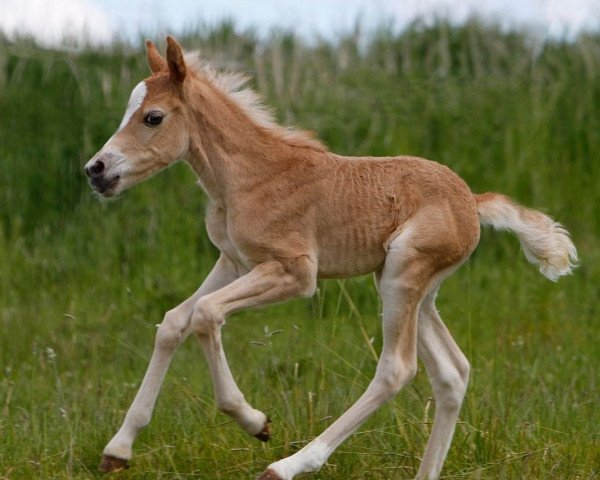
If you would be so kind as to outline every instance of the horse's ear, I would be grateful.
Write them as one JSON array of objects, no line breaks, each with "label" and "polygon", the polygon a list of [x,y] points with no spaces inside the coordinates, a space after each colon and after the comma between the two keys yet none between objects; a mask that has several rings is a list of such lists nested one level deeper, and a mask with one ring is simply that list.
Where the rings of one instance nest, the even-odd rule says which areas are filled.
[{"label": "horse's ear", "polygon": [[169,36],[167,38],[167,62],[172,79],[179,83],[183,82],[187,71],[181,47],[177,41],[173,37]]},{"label": "horse's ear", "polygon": [[152,41],[148,40],[146,41],[147,55],[147,59],[149,67],[152,73],[157,73],[167,68],[167,64],[166,60],[162,57],[157,48],[155,44]]}]

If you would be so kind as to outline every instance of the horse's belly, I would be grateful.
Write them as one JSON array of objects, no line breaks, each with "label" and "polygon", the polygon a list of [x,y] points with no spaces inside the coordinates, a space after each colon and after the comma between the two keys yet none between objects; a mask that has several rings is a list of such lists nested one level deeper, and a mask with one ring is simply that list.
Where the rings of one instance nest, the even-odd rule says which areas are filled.
[{"label": "horse's belly", "polygon": [[385,256],[385,252],[382,245],[378,247],[364,248],[351,248],[345,247],[319,249],[318,262],[318,274],[319,278],[345,278],[369,273],[380,269],[384,262]]}]

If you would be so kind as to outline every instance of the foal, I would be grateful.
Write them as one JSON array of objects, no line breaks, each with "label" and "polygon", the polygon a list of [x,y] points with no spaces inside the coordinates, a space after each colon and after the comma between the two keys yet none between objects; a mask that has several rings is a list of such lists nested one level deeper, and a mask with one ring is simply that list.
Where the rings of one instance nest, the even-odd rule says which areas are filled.
[{"label": "foal", "polygon": [[288,480],[303,472],[317,471],[337,447],[379,407],[394,396],[417,372],[417,356],[423,361],[434,389],[436,413],[432,432],[416,478],[438,478],[449,447],[468,381],[469,363],[444,326],[434,305],[440,283],[466,260],[479,242],[480,223],[515,232],[527,257],[551,281],[571,272],[578,255],[566,229],[542,213],[524,208],[501,194],[474,195],[464,181],[443,165],[416,157],[352,158],[337,156],[305,132],[288,130],[274,124],[240,75],[219,75],[193,57],[183,55],[180,45],[168,36],[167,56],[162,58],[153,43],[147,41],[147,57],[152,75],[134,88],[120,128],[84,168],[92,185],[102,196],[114,196],[181,158],[190,164],[208,198],[206,225],[209,237],[222,254],[199,290],[183,303],[166,313],[157,331],[155,346],[145,377],[119,431],[105,447],[101,471],[109,472],[126,468],[137,433],[149,423],[158,393],[175,349],[193,332],[200,341],[210,368],[218,408],[235,419],[246,432],[265,442],[270,438],[269,418],[246,401],[229,369],[221,341],[221,329],[229,315],[244,308],[259,307],[297,297],[314,295],[318,278],[341,278],[374,272],[383,307],[383,346],[376,374],[365,392],[348,411],[300,451],[269,466],[258,478]]}]

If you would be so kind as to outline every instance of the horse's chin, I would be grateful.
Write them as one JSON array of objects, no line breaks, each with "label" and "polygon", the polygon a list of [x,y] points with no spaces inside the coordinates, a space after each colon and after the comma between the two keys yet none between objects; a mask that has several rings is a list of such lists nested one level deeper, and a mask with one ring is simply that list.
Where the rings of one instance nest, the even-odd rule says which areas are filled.
[{"label": "horse's chin", "polygon": [[100,196],[104,198],[108,198],[113,197],[117,195],[123,190],[122,185],[122,180],[121,176],[117,175],[110,180],[98,179],[91,179],[90,184],[95,192]]},{"label": "horse's chin", "polygon": [[101,192],[97,192],[99,197],[102,199],[112,199],[116,198],[119,194],[121,192],[113,191],[106,191],[106,192],[99,193]]}]

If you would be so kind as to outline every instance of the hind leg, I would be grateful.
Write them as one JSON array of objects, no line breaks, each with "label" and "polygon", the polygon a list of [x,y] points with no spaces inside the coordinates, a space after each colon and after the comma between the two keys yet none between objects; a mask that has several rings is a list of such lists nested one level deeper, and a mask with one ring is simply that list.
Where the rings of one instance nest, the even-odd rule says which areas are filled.
[{"label": "hind leg", "polygon": [[418,339],[418,356],[423,361],[433,387],[436,407],[434,423],[430,438],[420,467],[416,479],[435,479],[439,476],[451,442],[465,392],[467,387],[470,367],[466,358],[454,341],[435,308],[435,299],[437,288],[426,296],[419,310]]},{"label": "hind leg", "polygon": [[364,394],[336,421],[319,436],[297,453],[272,464],[259,478],[263,480],[288,480],[301,473],[319,470],[333,451],[365,421],[369,416],[390,399],[409,381],[414,377],[417,367],[417,322],[419,306],[428,289],[437,266],[432,256],[422,253],[415,247],[409,234],[401,234],[390,245],[378,286],[383,305],[383,347],[375,375]]}]

